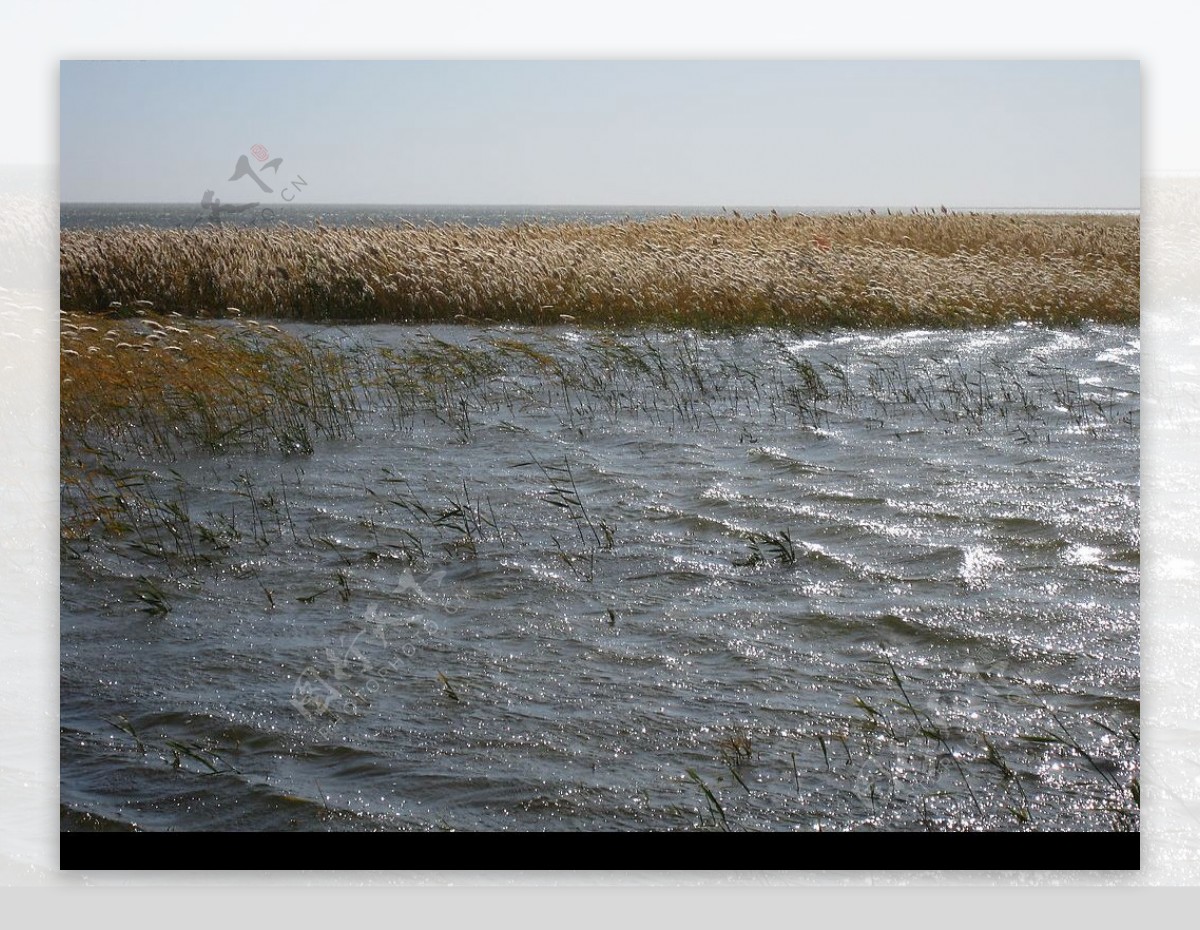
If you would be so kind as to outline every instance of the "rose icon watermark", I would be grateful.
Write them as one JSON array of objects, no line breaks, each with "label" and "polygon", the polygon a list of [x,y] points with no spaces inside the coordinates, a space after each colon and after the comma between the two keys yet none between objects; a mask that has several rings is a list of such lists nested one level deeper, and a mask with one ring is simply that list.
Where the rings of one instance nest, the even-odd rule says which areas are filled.
[{"label": "rose icon watermark", "polygon": [[[269,222],[276,218],[276,211],[270,207],[261,207],[261,201],[225,203],[212,189],[207,189],[199,200],[203,214],[192,222],[192,227],[202,222],[221,226],[224,221],[240,214],[247,214],[247,225]],[[253,168],[247,155],[243,153],[237,157],[229,182],[237,182],[247,178],[264,194],[276,194],[275,190],[264,178],[263,174],[269,169],[276,178],[285,159],[281,157],[271,158],[268,149],[260,143],[255,143],[249,151],[256,161],[262,163],[257,171]],[[279,190],[276,196],[285,203],[293,202],[309,183],[303,176],[296,175]]]}]

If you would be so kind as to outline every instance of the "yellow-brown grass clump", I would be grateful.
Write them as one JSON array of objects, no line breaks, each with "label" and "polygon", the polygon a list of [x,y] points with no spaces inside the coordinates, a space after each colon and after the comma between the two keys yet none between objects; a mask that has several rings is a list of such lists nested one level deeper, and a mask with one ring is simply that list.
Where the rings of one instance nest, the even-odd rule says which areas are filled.
[{"label": "yellow-brown grass clump", "polygon": [[630,327],[664,326],[712,329],[761,325],[807,328],[995,325],[1020,320],[1065,326],[1088,320],[1133,325],[1139,318],[1139,218],[1126,215],[917,214],[670,218],[642,222],[481,227],[447,226],[213,228],[188,230],[120,229],[63,232],[61,239],[61,296],[64,309],[99,313],[142,296],[188,316],[224,315],[231,306],[257,318],[399,322],[500,322]]},{"label": "yellow-brown grass clump", "polygon": [[99,450],[170,453],[181,450],[276,449],[285,452],[311,452],[313,435],[341,435],[350,429],[357,401],[352,357],[316,345],[271,327],[239,323],[202,323],[145,312],[136,319],[112,320],[63,312],[60,328],[60,422],[64,467],[71,455]]}]

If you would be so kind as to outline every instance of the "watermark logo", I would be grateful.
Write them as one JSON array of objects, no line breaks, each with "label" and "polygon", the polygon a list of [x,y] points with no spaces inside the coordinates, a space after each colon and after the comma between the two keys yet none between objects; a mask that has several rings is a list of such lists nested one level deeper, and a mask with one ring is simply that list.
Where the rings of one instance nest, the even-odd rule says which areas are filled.
[{"label": "watermark logo", "polygon": [[[281,156],[272,158],[268,149],[259,142],[250,147],[250,154],[260,165],[258,171],[251,165],[250,158],[245,154],[240,154],[236,159],[229,182],[240,182],[244,180],[256,186],[261,193],[274,196],[286,203],[292,203],[303,193],[309,182],[302,175],[296,175],[285,182],[278,191],[265,179],[269,170],[272,183],[279,184],[280,170],[284,160]],[[239,216],[247,226],[274,221],[277,215],[273,207],[263,205],[262,201],[223,202],[212,189],[207,189],[200,199],[201,215],[192,222],[192,227],[201,223],[220,225]]]},{"label": "watermark logo", "polygon": [[946,748],[914,752],[901,746],[887,746],[869,754],[855,771],[851,790],[869,815],[878,816],[905,808],[919,809],[930,799],[937,796],[954,794],[961,789],[961,784],[955,780],[957,769],[951,752]]},{"label": "watermark logo", "polygon": [[959,691],[941,690],[930,701],[927,709],[930,722],[941,731],[953,727],[969,730],[978,727],[981,718],[988,712],[990,702],[999,697],[999,686],[1008,680],[1008,663],[1003,660],[980,666],[969,659],[963,668],[963,679],[973,687]]},{"label": "watermark logo", "polygon": [[871,755],[857,768],[851,791],[872,812],[890,809],[895,800],[898,792],[904,795],[904,783],[896,769],[894,753],[881,756]]},{"label": "watermark logo", "polygon": [[290,703],[306,719],[319,725],[321,735],[328,736],[346,719],[359,717],[391,680],[404,673],[412,659],[441,632],[441,626],[431,614],[454,615],[461,607],[444,595],[446,571],[432,572],[419,580],[407,566],[391,592],[393,597],[420,604],[421,610],[393,615],[372,603],[355,622],[356,632],[342,636],[336,645],[326,647],[323,656],[306,667],[298,677],[292,691]]},{"label": "watermark logo", "polygon": [[[982,665],[969,660],[964,664],[956,687],[937,690],[924,699],[914,699],[901,687],[902,700],[896,703],[900,722],[887,724],[886,739],[870,746],[865,758],[854,771],[850,790],[870,815],[877,816],[907,806],[923,806],[930,798],[961,792],[963,775],[954,755],[958,751],[978,754],[987,750],[987,717],[1003,699],[1010,682],[1008,661],[1000,660]],[[915,729],[904,730],[905,724],[915,724]]]}]

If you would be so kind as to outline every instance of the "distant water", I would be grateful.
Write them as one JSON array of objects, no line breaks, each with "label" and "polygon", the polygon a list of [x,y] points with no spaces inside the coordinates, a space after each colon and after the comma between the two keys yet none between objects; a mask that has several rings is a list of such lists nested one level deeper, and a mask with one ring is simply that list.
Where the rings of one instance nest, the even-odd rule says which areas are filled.
[{"label": "distant water", "polygon": [[[498,226],[528,223],[549,224],[573,222],[604,223],[647,220],[676,214],[682,216],[717,216],[737,210],[743,216],[771,213],[772,206],[660,206],[432,205],[389,205],[285,204],[259,203],[221,218],[224,225],[248,226],[286,224],[306,226],[318,221],[329,226],[391,225],[409,223],[420,226],[460,223],[470,226]],[[62,229],[100,229],[123,225],[141,225],[156,228],[186,228],[212,225],[212,214],[197,202],[170,204],[124,204],[70,203],[61,205],[60,220]],[[980,212],[1065,214],[1076,213],[1105,214],[1129,214],[1137,210],[1060,210],[975,208]],[[776,208],[779,215],[855,212],[857,207],[782,207]],[[877,207],[878,212],[909,212],[911,207]]]}]

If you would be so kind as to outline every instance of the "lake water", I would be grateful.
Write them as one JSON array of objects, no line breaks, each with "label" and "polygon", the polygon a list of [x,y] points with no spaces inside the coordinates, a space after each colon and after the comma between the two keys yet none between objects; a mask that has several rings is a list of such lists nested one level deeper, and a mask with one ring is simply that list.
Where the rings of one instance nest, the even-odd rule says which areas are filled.
[{"label": "lake water", "polygon": [[1139,342],[1137,329],[1092,326],[1065,332],[1030,326],[984,331],[732,335],[378,326],[342,330],[290,327],[360,355],[380,344],[428,360],[415,382],[369,405],[349,437],[317,439],[310,453],[199,454],[137,461],[142,493],[188,516],[189,536],[64,543],[62,563],[62,807],[64,828],[269,829],[1135,829],[1139,706]]},{"label": "lake water", "polygon": [[[471,226],[495,226],[520,224],[601,223],[648,220],[670,216],[718,216],[736,210],[742,215],[769,214],[773,208],[760,206],[658,206],[436,205],[309,204],[302,201],[288,204],[277,202],[250,203],[241,211],[222,215],[221,224],[233,226],[268,226],[280,224],[307,226],[318,221],[328,226],[367,226],[411,223],[418,226],[456,223]],[[198,199],[193,203],[165,204],[119,204],[63,203],[60,208],[60,224],[62,229],[101,229],[127,225],[140,225],[155,228],[202,228],[213,225],[213,209],[202,207]],[[1020,210],[981,208],[979,212],[1057,214],[1137,214],[1137,210],[1045,209]],[[780,207],[776,211],[781,215],[804,213],[815,215],[858,211],[852,207]],[[908,213],[910,207],[894,206],[892,212]]]}]

